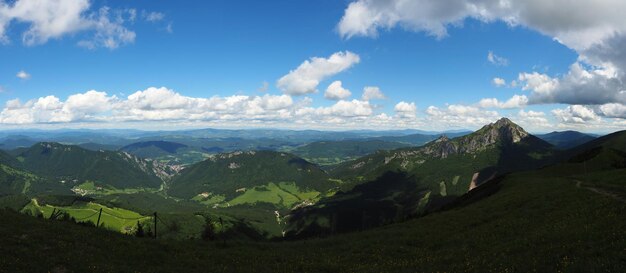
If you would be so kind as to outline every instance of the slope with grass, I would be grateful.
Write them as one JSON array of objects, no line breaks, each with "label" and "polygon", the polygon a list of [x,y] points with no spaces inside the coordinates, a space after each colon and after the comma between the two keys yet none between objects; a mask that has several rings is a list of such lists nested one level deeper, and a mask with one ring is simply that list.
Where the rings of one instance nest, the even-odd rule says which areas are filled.
[{"label": "slope with grass", "polygon": [[318,233],[327,233],[333,230],[356,230],[371,226],[376,226],[418,215],[437,208],[464,194],[472,188],[499,175],[512,171],[533,169],[547,163],[552,157],[551,145],[529,134],[522,128],[507,119],[502,119],[494,123],[487,125],[472,134],[450,140],[446,137],[442,137],[420,148],[410,148],[378,153],[344,164],[333,170],[332,174],[347,182],[342,185],[342,192],[324,199],[317,204],[293,211],[289,218],[289,229],[292,234],[301,234],[305,236],[314,236]]},{"label": "slope with grass", "polygon": [[[220,239],[216,242],[155,240],[130,237],[69,223],[44,220],[0,210],[0,256],[0,268],[12,272],[46,272],[50,271],[91,272],[290,272],[457,272],[626,272],[626,205],[608,197],[577,187],[573,179],[580,179],[590,184],[592,176],[601,179],[606,173],[587,173],[586,179],[581,167],[576,173],[561,173],[558,168],[507,175],[496,183],[486,184],[469,193],[448,209],[415,219],[365,231],[303,241],[266,243],[235,242],[229,239],[224,247]],[[626,174],[622,171],[614,174],[616,186],[625,188]],[[32,263],[32,257],[37,257],[37,263]]]},{"label": "slope with grass", "polygon": [[180,175],[174,178],[167,194],[181,198],[190,199],[204,193],[209,194],[224,195],[226,199],[232,199],[257,186],[265,186],[269,183],[292,182],[304,191],[313,190],[320,192],[325,192],[336,187],[336,183],[329,180],[328,175],[317,166],[291,154],[268,151],[237,152],[216,155],[202,162],[193,165],[183,170]]}]

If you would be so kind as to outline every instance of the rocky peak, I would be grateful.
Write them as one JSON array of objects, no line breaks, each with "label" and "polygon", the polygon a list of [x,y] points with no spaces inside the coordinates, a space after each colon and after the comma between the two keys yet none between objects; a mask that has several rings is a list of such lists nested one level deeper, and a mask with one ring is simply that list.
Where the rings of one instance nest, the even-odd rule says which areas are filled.
[{"label": "rocky peak", "polygon": [[485,149],[497,143],[508,144],[519,142],[529,135],[525,130],[507,118],[503,118],[493,123],[485,126],[479,130],[471,134],[451,140],[444,136],[440,137],[429,145],[424,146],[421,150],[424,153],[432,156],[444,158],[451,154],[456,154],[471,153]]},{"label": "rocky peak", "polygon": [[437,138],[434,142],[444,142],[449,141],[449,138],[445,135],[441,135],[441,136]]},{"label": "rocky peak", "polygon": [[489,139],[488,143],[489,142],[494,143],[498,141],[503,141],[507,143],[516,143],[527,137],[529,134],[524,129],[507,118],[502,118],[494,123],[485,126],[476,133],[481,132],[483,136]]}]

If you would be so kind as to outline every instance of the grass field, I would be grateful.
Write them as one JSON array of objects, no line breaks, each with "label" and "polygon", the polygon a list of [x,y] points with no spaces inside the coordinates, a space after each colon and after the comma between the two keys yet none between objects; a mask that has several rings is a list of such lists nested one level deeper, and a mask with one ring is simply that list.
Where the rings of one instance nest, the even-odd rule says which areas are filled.
[{"label": "grass field", "polygon": [[305,200],[314,201],[318,200],[321,194],[320,192],[314,191],[303,191],[293,183],[281,182],[277,184],[271,182],[263,186],[258,186],[247,190],[241,195],[227,202],[229,205],[252,204],[263,202],[278,205],[285,208],[290,208],[295,204]]},{"label": "grass field", "polygon": [[95,203],[80,203],[70,206],[53,206],[48,204],[44,205],[40,205],[37,201],[37,199],[32,199],[30,203],[25,206],[21,211],[32,215],[37,215],[41,214],[44,218],[50,218],[54,210],[59,210],[68,214],[79,222],[89,222],[96,224],[98,218],[98,214],[101,208],[102,212],[100,223],[107,229],[123,233],[132,233],[136,227],[137,222],[144,222],[153,219],[149,216],[144,216],[129,210],[118,208],[111,208]]}]

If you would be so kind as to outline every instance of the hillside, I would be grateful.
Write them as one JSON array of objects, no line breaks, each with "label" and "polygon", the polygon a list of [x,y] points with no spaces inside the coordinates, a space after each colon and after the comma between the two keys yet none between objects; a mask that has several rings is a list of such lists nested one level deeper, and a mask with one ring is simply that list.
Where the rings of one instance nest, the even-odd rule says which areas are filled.
[{"label": "hillside", "polygon": [[91,151],[77,146],[54,143],[42,142],[20,152],[17,157],[24,169],[28,170],[43,177],[69,185],[74,186],[90,181],[95,182],[99,185],[106,185],[117,188],[132,188],[147,187],[156,188],[160,186],[163,180],[172,175],[173,171],[168,167],[152,161],[147,161],[123,152],[103,151]]},{"label": "hillside", "polygon": [[536,136],[560,149],[568,149],[583,144],[592,140],[596,138],[596,137],[586,134],[575,131],[565,131],[559,132],[555,131],[547,134],[540,135],[536,135]]},{"label": "hillside", "polygon": [[[367,226],[376,226],[418,215],[437,208],[451,201],[488,180],[511,171],[532,169],[546,164],[552,157],[551,145],[529,134],[522,128],[507,119],[501,119],[471,134],[453,139],[442,137],[420,148],[408,148],[385,152],[380,152],[343,164],[333,170],[331,174],[347,182],[342,187],[342,192],[322,200],[314,205],[294,211],[289,219],[293,234],[299,234],[312,228],[321,233],[335,227],[329,226],[329,219],[340,217],[351,217],[355,214],[359,217],[368,217]],[[336,211],[348,210],[345,216],[338,215]],[[357,229],[355,225],[345,229]]]},{"label": "hillside", "polygon": [[119,150],[124,151],[142,158],[154,158],[162,156],[171,154],[175,154],[179,149],[189,147],[186,145],[174,142],[166,141],[146,141],[144,142],[137,142],[123,147]]},{"label": "hillside", "polygon": [[[626,272],[624,245],[626,241],[626,205],[622,202],[577,185],[576,179],[583,179],[582,172],[571,174],[543,170],[509,175],[492,186],[493,191],[488,197],[476,198],[475,194],[468,195],[464,203],[450,209],[412,220],[356,233],[340,234],[326,238],[291,242],[257,243],[226,241],[226,246],[220,242],[153,240],[132,237],[70,223],[39,219],[0,209],[0,256],[0,271],[16,272],[202,272],[412,272],[416,269],[426,272]],[[620,187],[625,188],[626,173],[623,168],[610,175]],[[586,177],[604,177],[607,173],[599,172]],[[27,262],[33,257],[38,257],[36,263]],[[591,186],[593,182],[583,180]]]},{"label": "hillside", "polygon": [[265,186],[271,183],[278,184],[282,182],[295,183],[295,186],[303,190],[307,189],[325,192],[337,185],[330,181],[328,175],[316,165],[310,163],[303,159],[290,154],[270,151],[238,152],[214,155],[202,162],[193,165],[183,170],[180,175],[174,178],[168,192],[170,195],[182,198],[191,198],[203,193],[211,195],[222,195],[228,199],[233,198],[257,186]]}]

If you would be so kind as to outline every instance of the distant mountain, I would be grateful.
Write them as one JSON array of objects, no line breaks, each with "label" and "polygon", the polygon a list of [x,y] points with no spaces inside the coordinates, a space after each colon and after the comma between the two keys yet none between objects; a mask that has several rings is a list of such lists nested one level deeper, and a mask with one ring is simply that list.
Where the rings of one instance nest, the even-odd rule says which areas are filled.
[{"label": "distant mountain", "polygon": [[23,151],[16,157],[23,167],[28,170],[41,176],[71,184],[78,184],[89,181],[111,186],[117,188],[158,187],[162,184],[162,180],[173,174],[173,170],[156,162],[144,160],[124,152],[102,151],[92,151],[76,146],[45,142],[41,142]]},{"label": "distant mountain", "polygon": [[[471,134],[451,139],[444,136],[421,147],[378,152],[359,159],[341,164],[331,171],[331,175],[344,181],[342,193],[323,199],[315,205],[294,211],[289,219],[292,229],[291,234],[306,234],[311,229],[320,231],[334,227],[324,226],[324,219],[335,217],[359,217],[363,214],[372,219],[367,225],[374,226],[421,213],[440,206],[464,194],[488,180],[506,172],[536,168],[548,162],[553,157],[552,145],[528,133],[522,128],[507,119],[503,118]],[[339,216],[333,213],[334,209],[346,212]],[[342,227],[348,230],[355,227]]]},{"label": "distant mountain", "polygon": [[191,198],[203,193],[208,193],[223,196],[227,199],[233,198],[257,186],[262,186],[272,183],[278,184],[282,182],[295,183],[295,186],[303,190],[307,189],[324,192],[336,186],[336,183],[329,181],[328,175],[316,165],[296,156],[286,153],[267,151],[251,151],[247,152],[237,152],[214,155],[202,162],[197,163],[183,170],[172,182],[168,192],[170,195],[182,198]]},{"label": "distant mountain", "polygon": [[103,144],[91,142],[87,142],[89,143],[82,143],[77,145],[81,147],[88,150],[95,151],[105,150],[106,151],[115,151],[121,148],[120,147],[119,145],[109,144]]},{"label": "distant mountain", "polygon": [[594,171],[626,168],[626,130],[606,135],[593,140],[565,151],[563,158],[566,162],[574,164],[577,163],[583,163],[584,171]]},{"label": "distant mountain", "polygon": [[144,141],[130,144],[121,148],[120,150],[144,158],[154,158],[165,155],[174,154],[180,149],[189,147],[186,145],[174,142],[166,141]]},{"label": "distant mountain", "polygon": [[27,136],[19,135],[11,135],[0,139],[0,149],[6,150],[10,150],[22,147],[29,147],[37,143],[37,140],[35,140]]},{"label": "distant mountain", "polygon": [[547,134],[539,135],[535,135],[538,137],[560,149],[568,149],[582,144],[591,141],[597,137],[590,135],[582,133],[575,131],[565,131],[559,132],[555,131]]},{"label": "distant mountain", "polygon": [[330,165],[339,163],[358,158],[380,150],[390,150],[405,147],[413,146],[413,144],[379,140],[369,140],[350,140],[328,141],[318,141],[301,146],[289,151],[292,153],[320,165]]}]

